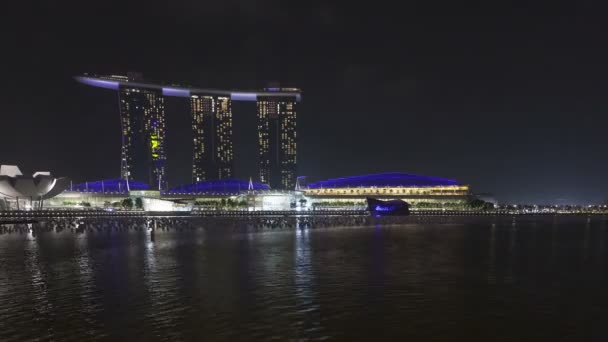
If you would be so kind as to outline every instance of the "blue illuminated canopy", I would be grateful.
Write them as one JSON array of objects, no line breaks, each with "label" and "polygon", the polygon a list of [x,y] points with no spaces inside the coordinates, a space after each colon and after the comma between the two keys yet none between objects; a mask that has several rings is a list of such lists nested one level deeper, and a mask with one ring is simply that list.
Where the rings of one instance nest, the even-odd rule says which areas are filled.
[{"label": "blue illuminated canopy", "polygon": [[122,179],[112,179],[108,180],[104,180],[89,182],[73,185],[68,190],[83,192],[102,193],[128,193],[129,190],[136,190],[140,191],[149,189],[149,185],[146,183],[129,180],[127,188],[127,181]]},{"label": "blue illuminated canopy", "polygon": [[460,185],[457,181],[449,179],[427,176],[414,175],[410,174],[393,172],[384,173],[365,175],[347,177],[331,179],[309,184],[308,188],[314,189],[321,188],[337,188],[370,187],[423,187],[446,186],[456,186]]},{"label": "blue illuminated canopy", "polygon": [[[228,178],[230,179],[211,180],[194,183],[192,184],[182,185],[171,189],[166,192],[168,194],[195,194],[199,193],[218,194],[237,194],[248,190],[249,186],[249,181],[238,179]],[[253,190],[270,190],[269,186],[261,183],[253,182]]]}]

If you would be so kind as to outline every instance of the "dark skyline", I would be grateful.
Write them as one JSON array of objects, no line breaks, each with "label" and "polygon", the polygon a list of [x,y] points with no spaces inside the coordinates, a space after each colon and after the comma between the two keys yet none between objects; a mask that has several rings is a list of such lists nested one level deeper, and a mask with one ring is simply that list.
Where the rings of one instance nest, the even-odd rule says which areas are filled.
[{"label": "dark skyline", "polygon": [[[602,11],[583,2],[489,3],[418,2],[392,3],[249,1],[191,1],[111,1],[86,5],[72,0],[56,4],[8,4],[6,9],[3,76],[0,108],[2,112],[1,163],[21,165],[24,170],[46,169],[81,181],[120,177],[120,125],[116,93],[78,84],[71,78],[84,72],[109,73],[142,72],[147,79],[182,82],[212,88],[261,88],[273,82],[303,89],[303,101],[298,112],[299,173],[313,180],[375,172],[396,171],[451,178],[470,185],[474,192],[492,192],[502,202],[575,203],[600,203],[608,199],[608,143],[605,138],[607,101],[608,57]],[[192,150],[188,140],[171,126],[189,131],[188,102],[167,100],[168,176],[172,185],[190,182]],[[236,141],[242,154],[253,154],[243,127],[255,122],[255,109],[241,108],[234,107]],[[240,165],[238,150],[234,160],[238,177],[249,167]],[[251,117],[237,117],[246,111]]]}]

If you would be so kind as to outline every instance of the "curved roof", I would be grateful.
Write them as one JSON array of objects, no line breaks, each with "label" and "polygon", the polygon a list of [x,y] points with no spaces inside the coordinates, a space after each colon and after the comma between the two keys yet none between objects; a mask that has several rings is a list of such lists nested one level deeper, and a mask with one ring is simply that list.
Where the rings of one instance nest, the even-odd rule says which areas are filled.
[{"label": "curved roof", "polygon": [[[213,180],[209,180],[196,183],[178,186],[169,190],[164,193],[171,194],[186,194],[207,193],[230,194],[237,194],[241,192],[249,190],[249,182],[244,180],[229,178],[227,179]],[[266,190],[270,189],[268,185],[256,182],[252,182],[253,190]]]},{"label": "curved roof", "polygon": [[144,82],[134,82],[124,78],[120,78],[116,76],[93,76],[86,75],[75,77],[76,81],[90,86],[107,89],[118,90],[120,86],[124,86],[138,88],[156,89],[161,90],[164,96],[183,97],[188,97],[201,94],[230,96],[232,100],[239,101],[256,101],[258,96],[295,97],[298,102],[301,98],[301,90],[293,88],[267,88],[261,91],[237,90],[207,89],[177,85],[166,85]]},{"label": "curved roof", "polygon": [[108,180],[102,180],[77,184],[70,187],[69,190],[74,191],[84,192],[101,193],[103,192],[108,193],[126,193],[130,190],[148,190],[150,186],[146,183],[129,180],[129,185],[127,188],[127,181],[122,179],[110,179]]},{"label": "curved roof", "polygon": [[314,189],[319,188],[336,188],[359,187],[421,187],[444,186],[456,186],[461,184],[456,181],[449,179],[427,176],[414,175],[410,174],[394,172],[384,173],[337,178],[309,184],[308,188]]},{"label": "curved roof", "polygon": [[3,165],[0,168],[0,197],[12,199],[17,198],[45,199],[53,197],[64,190],[68,182],[68,178],[56,178],[51,176],[49,172],[37,172],[32,176],[24,176],[17,166]]}]

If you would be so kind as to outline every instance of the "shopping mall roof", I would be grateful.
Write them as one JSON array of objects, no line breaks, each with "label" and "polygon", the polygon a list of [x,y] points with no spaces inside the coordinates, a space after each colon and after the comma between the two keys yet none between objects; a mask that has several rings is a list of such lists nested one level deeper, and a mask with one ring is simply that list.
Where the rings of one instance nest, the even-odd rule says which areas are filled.
[{"label": "shopping mall roof", "polygon": [[446,186],[457,186],[461,184],[454,180],[429,176],[425,176],[394,172],[383,173],[364,175],[346,177],[331,179],[314,183],[308,184],[308,188],[312,189],[323,188],[337,188],[370,187],[423,187]]},{"label": "shopping mall roof", "polygon": [[127,193],[130,189],[131,191],[136,190],[148,190],[150,186],[146,183],[129,180],[127,185],[127,181],[123,179],[110,179],[108,180],[103,180],[88,182],[77,184],[71,186],[66,190],[82,192],[101,193]]}]

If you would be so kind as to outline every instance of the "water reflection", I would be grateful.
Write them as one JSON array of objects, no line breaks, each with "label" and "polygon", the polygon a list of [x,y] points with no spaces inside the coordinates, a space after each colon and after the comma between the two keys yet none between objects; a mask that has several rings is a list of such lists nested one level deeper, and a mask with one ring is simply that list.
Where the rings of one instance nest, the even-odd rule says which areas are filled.
[{"label": "water reflection", "polygon": [[605,264],[605,260],[603,257],[605,252],[606,236],[606,230],[607,228],[606,221],[601,221],[598,229],[599,233],[597,240],[597,247],[594,254],[595,259],[598,264],[598,268],[602,269]]},{"label": "water reflection", "polygon": [[[496,256],[495,252],[496,246],[496,224],[492,224],[490,228],[489,244],[488,257],[488,263],[487,282],[491,284],[496,282]],[[515,221],[513,221],[512,226],[515,226]]]},{"label": "water reflection", "polygon": [[367,227],[322,229],[299,226],[293,229],[262,230],[221,225],[192,229],[171,228],[154,230],[144,224],[126,229],[49,232],[0,235],[0,341],[50,340],[77,341],[98,339],[117,340],[301,340],[331,339],[352,341],[379,338],[390,340],[522,340],[530,337],[540,340],[553,340],[568,336],[575,340],[606,340],[602,329],[606,322],[608,273],[605,267],[606,220],[602,218],[491,218],[483,221],[412,222],[397,226],[376,225]]},{"label": "water reflection", "polygon": [[98,316],[101,312],[103,308],[100,302],[99,290],[95,284],[94,274],[96,267],[90,257],[90,248],[88,234],[82,234],[72,236],[75,251],[74,260],[78,284],[78,294],[82,309],[82,314],[83,318],[81,323],[85,328],[88,334],[93,337],[101,337],[105,336],[104,329],[100,321]]},{"label": "water reflection", "polygon": [[514,268],[516,267],[517,257],[518,253],[517,248],[517,237],[518,229],[516,225],[513,225],[509,230],[508,258],[508,264],[507,268],[505,281],[511,283],[516,281]]},{"label": "water reflection", "polygon": [[30,281],[29,288],[31,292],[32,300],[37,304],[32,307],[39,320],[43,319],[48,320],[50,315],[53,313],[53,308],[48,299],[48,288],[46,280],[46,275],[42,268],[46,262],[40,259],[39,238],[30,233],[28,233],[25,245],[24,246],[24,253],[26,257],[25,264],[25,272],[30,275]]},{"label": "water reflection", "polygon": [[299,317],[292,325],[296,331],[296,335],[302,338],[313,332],[319,332],[321,324],[320,319],[319,305],[315,288],[316,286],[314,276],[315,272],[312,263],[312,256],[310,234],[310,229],[298,225],[295,231],[295,248],[296,250],[294,264],[294,276],[296,304],[297,310],[296,312]]},{"label": "water reflection", "polygon": [[583,265],[588,261],[589,257],[589,252],[591,233],[591,222],[590,218],[587,218],[587,221],[585,225],[584,231],[584,235],[582,240],[581,255],[581,265]]}]

